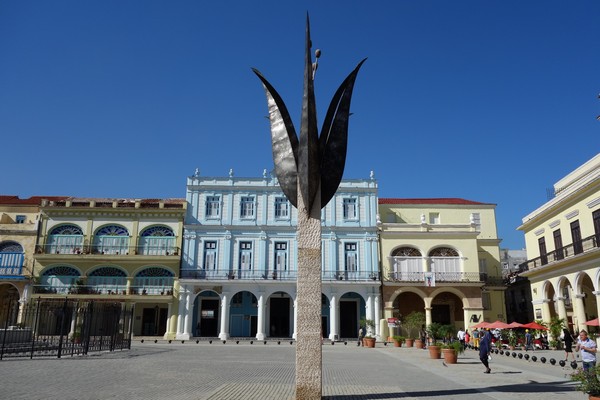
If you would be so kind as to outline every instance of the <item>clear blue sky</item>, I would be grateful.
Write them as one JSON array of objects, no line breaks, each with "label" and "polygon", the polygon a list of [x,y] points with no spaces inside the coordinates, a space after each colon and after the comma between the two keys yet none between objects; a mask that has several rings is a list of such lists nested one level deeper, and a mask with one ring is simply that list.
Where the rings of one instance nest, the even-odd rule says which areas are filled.
[{"label": "clear blue sky", "polygon": [[497,204],[497,224],[502,247],[523,248],[523,234],[515,230],[523,217],[546,201],[546,189],[598,152],[600,101],[600,1],[590,1],[353,1],[16,1],[6,0],[0,3],[0,133],[2,140],[0,193],[28,197],[34,195],[66,195],[92,197],[185,197],[185,179],[198,167],[202,175],[223,176],[233,167],[236,176],[261,176],[263,169],[273,169],[265,93],[250,67],[257,67],[282,95],[295,122],[299,126],[302,85],[305,14],[310,12],[313,46],[323,50],[316,79],[317,111],[321,119],[337,86],[363,57],[369,57],[359,74],[354,90],[345,178],[366,178],[373,169],[380,186],[380,197],[458,197]]}]

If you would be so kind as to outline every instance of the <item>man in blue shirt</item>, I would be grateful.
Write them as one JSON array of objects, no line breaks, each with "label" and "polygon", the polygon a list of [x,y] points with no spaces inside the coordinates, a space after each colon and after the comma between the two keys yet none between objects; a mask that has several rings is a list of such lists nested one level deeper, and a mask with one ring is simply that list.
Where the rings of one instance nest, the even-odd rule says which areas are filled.
[{"label": "man in blue shirt", "polygon": [[577,343],[576,347],[576,351],[580,351],[584,371],[588,371],[591,367],[592,369],[596,364],[596,355],[597,349],[596,342],[590,339],[586,331],[581,329]]}]

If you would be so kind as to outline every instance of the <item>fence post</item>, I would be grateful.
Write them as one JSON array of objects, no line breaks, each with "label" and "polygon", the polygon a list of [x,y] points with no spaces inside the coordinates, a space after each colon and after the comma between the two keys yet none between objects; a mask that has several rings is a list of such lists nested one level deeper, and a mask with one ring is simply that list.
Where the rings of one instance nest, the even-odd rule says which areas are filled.
[{"label": "fence post", "polygon": [[63,336],[64,318],[66,313],[67,303],[67,299],[64,300],[64,301],[62,310],[60,318],[59,331],[60,331],[59,338],[59,342],[57,358],[61,358],[62,349],[63,343]]},{"label": "fence post", "polygon": [[93,301],[90,301],[88,304],[87,310],[84,321],[85,321],[84,326],[84,330],[85,334],[84,336],[82,332],[82,337],[83,335],[85,341],[83,354],[87,355],[89,350],[90,341],[91,333],[91,325],[93,313]]},{"label": "fence post", "polygon": [[38,321],[40,309],[40,304],[41,300],[38,296],[37,303],[35,310],[34,324],[32,327],[32,342],[30,359],[33,359],[33,355],[35,350],[35,337],[37,333],[38,335]]}]

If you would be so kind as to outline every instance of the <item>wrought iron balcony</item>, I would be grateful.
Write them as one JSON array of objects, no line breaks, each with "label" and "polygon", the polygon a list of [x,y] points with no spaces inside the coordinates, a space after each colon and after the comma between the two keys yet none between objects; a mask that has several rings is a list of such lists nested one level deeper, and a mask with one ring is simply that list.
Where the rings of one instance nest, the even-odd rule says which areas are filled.
[{"label": "wrought iron balcony", "polygon": [[524,272],[552,263],[577,256],[581,254],[585,254],[595,250],[599,247],[600,241],[600,235],[593,235],[581,240],[547,253],[536,258],[527,261],[519,265],[519,272]]},{"label": "wrought iron balcony", "polygon": [[62,245],[40,245],[36,246],[36,254],[49,254],[72,255],[136,255],[159,256],[179,256],[179,248],[175,246],[162,245],[160,246],[149,246],[105,245],[96,244],[92,245]]},{"label": "wrought iron balcony", "polygon": [[[433,272],[436,283],[462,283],[469,282],[480,283],[487,282],[488,279],[487,274],[476,272]],[[407,272],[400,271],[396,272],[389,272],[385,278],[385,281],[392,282],[400,282],[421,283],[425,283],[425,272]]]},{"label": "wrought iron balcony", "polygon": [[0,253],[0,277],[5,276],[21,276],[24,263],[24,253],[20,252],[6,252],[4,253]]},{"label": "wrought iron balcony", "polygon": [[[272,271],[241,270],[181,270],[180,278],[185,279],[214,280],[266,280],[295,281],[297,278],[297,271]],[[380,280],[380,276],[378,272],[359,271],[352,272],[331,270],[326,270],[322,272],[322,281],[332,282],[335,281],[376,281]]]}]

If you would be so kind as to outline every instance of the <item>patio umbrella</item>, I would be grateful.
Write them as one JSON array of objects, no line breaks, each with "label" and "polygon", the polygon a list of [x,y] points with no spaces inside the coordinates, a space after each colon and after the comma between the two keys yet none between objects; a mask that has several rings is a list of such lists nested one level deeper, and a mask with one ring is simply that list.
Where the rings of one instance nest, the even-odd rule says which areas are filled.
[{"label": "patio umbrella", "polygon": [[548,330],[548,328],[542,325],[541,325],[534,321],[530,323],[522,325],[522,328],[525,328],[537,330]]},{"label": "patio umbrella", "polygon": [[485,328],[494,329],[507,329],[511,328],[510,325],[501,321],[497,320],[497,321],[491,323],[486,326]]},{"label": "patio umbrella", "polygon": [[599,319],[600,318],[596,318],[589,321],[585,322],[586,325],[593,326],[600,326]]},{"label": "patio umbrella", "polygon": [[519,328],[523,327],[523,324],[521,324],[515,321],[516,322],[513,322],[509,324],[509,328]]},{"label": "patio umbrella", "polygon": [[486,328],[489,323],[484,321],[481,322],[473,326],[472,325],[472,329]]}]

